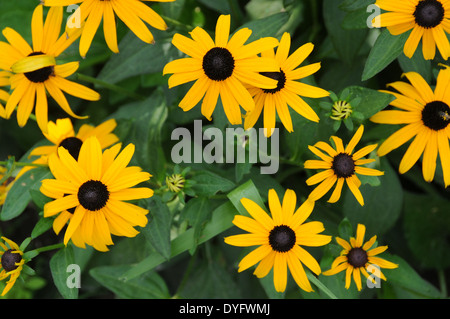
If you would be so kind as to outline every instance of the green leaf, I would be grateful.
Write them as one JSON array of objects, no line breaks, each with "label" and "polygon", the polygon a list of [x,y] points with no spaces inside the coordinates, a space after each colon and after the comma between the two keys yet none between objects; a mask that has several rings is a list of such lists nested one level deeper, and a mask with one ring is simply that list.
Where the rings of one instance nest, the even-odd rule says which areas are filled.
[{"label": "green leaf", "polygon": [[362,114],[364,119],[368,119],[375,114],[387,107],[395,98],[393,95],[386,93],[380,92],[376,90],[368,88],[357,86],[348,86],[349,93],[352,98],[358,97],[361,99],[356,108],[359,113]]},{"label": "green leaf", "polygon": [[200,196],[210,196],[214,195],[219,192],[226,192],[234,188],[236,186],[233,182],[214,173],[209,171],[198,171],[194,176],[189,179],[196,182],[192,187],[196,194]]},{"label": "green leaf", "polygon": [[426,60],[423,58],[423,54],[421,50],[416,50],[414,54],[411,58],[406,57],[403,53],[399,55],[398,60],[400,66],[404,72],[416,72],[423,76],[425,80],[430,84],[432,80],[432,65],[431,60]]},{"label": "green leaf", "polygon": [[123,38],[119,45],[120,53],[111,56],[98,75],[97,79],[113,84],[115,84],[130,77],[145,74],[161,72],[167,61],[167,53],[163,44],[169,42],[170,37],[170,33],[152,30],[157,44],[147,44],[142,41],[131,31]]},{"label": "green leaf", "polygon": [[396,171],[392,168],[387,160],[382,158],[379,170],[384,171],[384,175],[379,177],[381,182],[381,186],[373,187],[368,184],[360,185],[360,190],[364,199],[364,207],[359,204],[351,191],[347,189],[344,197],[343,210],[344,214],[354,226],[358,223],[364,224],[367,228],[368,232],[375,234],[379,236],[385,233],[395,224],[401,213],[403,205],[403,190],[398,178]]},{"label": "green leaf", "polygon": [[47,218],[41,217],[36,224],[33,229],[31,234],[31,238],[33,239],[41,235],[47,231],[47,230],[51,229],[53,224],[54,218]]},{"label": "green leaf", "polygon": [[361,47],[366,38],[369,29],[351,30],[344,30],[342,26],[346,13],[338,7],[343,2],[340,0],[323,0],[323,16],[326,28],[334,48],[342,61],[349,65],[353,64],[354,60],[358,54]]},{"label": "green leaf", "polygon": [[124,281],[119,278],[122,274],[132,268],[134,265],[118,265],[116,266],[103,266],[94,268],[89,271],[89,274],[102,285],[116,294],[119,298],[130,299],[166,299],[171,297],[167,286],[164,280],[155,272],[148,272],[128,281]]},{"label": "green leaf", "polygon": [[71,245],[69,245],[63,248],[56,252],[50,260],[50,269],[54,283],[63,298],[68,299],[78,299],[78,288],[74,287],[70,289],[67,284],[68,277],[70,276],[70,272],[67,272],[68,266],[75,263],[74,255],[73,250]]},{"label": "green leaf", "polygon": [[166,259],[170,259],[171,252],[170,237],[170,231],[172,219],[172,215],[166,204],[162,202],[161,198],[157,196],[154,196],[147,200],[146,206],[149,211],[149,216],[148,214],[149,221],[145,227],[140,229],[141,231],[149,243]]},{"label": "green leaf", "polygon": [[263,37],[276,37],[280,35],[279,31],[287,22],[289,18],[289,14],[286,12],[280,12],[261,19],[249,21],[234,31],[234,33],[240,29],[244,28],[248,28],[253,31],[251,35],[247,41],[249,43]]},{"label": "green leaf", "polygon": [[194,228],[194,246],[189,250],[192,255],[198,245],[200,235],[204,225],[209,219],[211,215],[211,206],[210,199],[204,196],[200,196],[189,200],[181,213],[184,219],[188,221],[190,226]]},{"label": "green leaf", "polygon": [[[211,214],[211,219],[205,226],[202,231],[202,233],[198,240],[197,244],[201,244],[218,235],[233,226],[232,221],[237,212],[231,202],[226,202],[214,210]],[[134,265],[134,267],[124,272],[121,276],[121,280],[130,280],[152,269],[165,261],[165,259],[158,252],[153,252],[146,258]],[[195,229],[189,229],[171,241],[171,258],[189,250],[196,244]]]},{"label": "green leaf", "polygon": [[406,192],[404,202],[404,217],[403,222],[405,234],[409,248],[418,261],[422,266],[437,269],[444,269],[450,266],[450,256],[448,252],[450,249],[450,245],[448,241],[448,231],[450,228],[450,216],[448,212],[450,201],[433,196],[414,194]]},{"label": "green leaf", "polygon": [[30,202],[32,198],[30,192],[32,190],[39,190],[42,180],[48,178],[52,178],[52,175],[48,168],[42,168],[38,167],[30,170],[23,174],[19,179],[15,181],[8,193],[0,215],[0,219],[4,221],[13,219],[21,214],[25,209]]},{"label": "green leaf", "polygon": [[386,276],[388,284],[398,291],[401,289],[407,292],[407,296],[402,296],[409,298],[417,298],[421,299],[426,298],[431,298],[433,299],[440,298],[440,292],[431,284],[420,276],[405,260],[398,256],[389,254],[385,252],[381,257],[398,265],[398,268],[392,269],[381,269],[382,273]]},{"label": "green leaf", "polygon": [[249,216],[247,211],[241,203],[241,198],[247,198],[252,200],[262,208],[266,210],[264,202],[258,190],[254,184],[252,180],[248,180],[248,181],[238,187],[232,191],[227,195],[231,202],[240,214],[247,216]]},{"label": "green leaf", "polygon": [[404,45],[410,33],[406,32],[400,35],[396,36],[391,35],[388,29],[384,29],[379,35],[374,44],[370,52],[365,65],[362,76],[362,81],[365,81],[371,78],[380,72],[388,66],[392,62],[402,53]]}]

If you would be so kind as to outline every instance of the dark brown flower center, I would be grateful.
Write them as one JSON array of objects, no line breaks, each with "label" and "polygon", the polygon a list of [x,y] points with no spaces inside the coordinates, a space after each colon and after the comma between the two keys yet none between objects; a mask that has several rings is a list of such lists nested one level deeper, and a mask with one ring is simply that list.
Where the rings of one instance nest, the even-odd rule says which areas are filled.
[{"label": "dark brown flower center", "polygon": [[65,148],[72,156],[75,160],[78,160],[79,153],[83,142],[78,138],[74,137],[69,137],[65,139],[57,146],[59,147],[61,146]]},{"label": "dark brown flower center", "polygon": [[286,82],[286,78],[285,73],[281,70],[278,72],[260,72],[261,75],[265,76],[277,81],[277,87],[273,89],[264,89],[262,90],[266,93],[270,93],[272,94],[277,92],[284,88]]},{"label": "dark brown flower center", "polygon": [[363,249],[359,247],[357,248],[352,248],[347,255],[348,263],[354,267],[356,268],[360,267],[364,267],[365,265],[368,261],[368,257],[367,252]]},{"label": "dark brown flower center", "polygon": [[1,264],[3,268],[6,272],[9,272],[15,270],[18,266],[15,264],[18,263],[22,260],[22,256],[18,253],[13,253],[11,249],[5,251],[1,257]]},{"label": "dark brown flower center", "polygon": [[433,28],[439,25],[443,21],[445,11],[443,6],[440,1],[436,0],[421,0],[417,5],[414,14],[416,24],[424,28]]},{"label": "dark brown flower center", "polygon": [[[35,83],[41,83],[47,81],[50,76],[54,74],[54,68],[53,66],[49,66],[33,71],[24,73],[28,80]],[[45,53],[39,52],[32,52],[32,53],[27,56],[30,56],[42,55]]]},{"label": "dark brown flower center", "polygon": [[233,57],[231,53],[227,49],[219,47],[214,47],[207,52],[203,58],[202,66],[205,73],[211,80],[218,81],[222,81],[226,79],[232,75],[235,66],[235,62]]},{"label": "dark brown flower center", "polygon": [[439,101],[432,101],[434,102],[427,103],[422,111],[422,120],[425,126],[433,130],[437,131],[446,128],[450,121],[450,107],[446,103]]},{"label": "dark brown flower center", "polygon": [[288,226],[284,225],[275,226],[271,231],[269,235],[269,243],[274,251],[279,252],[286,252],[292,249],[296,242],[296,237],[295,232]]},{"label": "dark brown flower center", "polygon": [[77,194],[79,202],[84,208],[90,211],[95,211],[99,210],[105,206],[109,198],[109,192],[106,185],[105,185],[100,181],[93,180],[89,180],[80,186]]},{"label": "dark brown flower center", "polygon": [[345,178],[349,177],[353,175],[355,171],[355,163],[352,157],[349,155],[345,153],[338,153],[333,159],[332,164],[332,168],[337,176],[340,177]]}]

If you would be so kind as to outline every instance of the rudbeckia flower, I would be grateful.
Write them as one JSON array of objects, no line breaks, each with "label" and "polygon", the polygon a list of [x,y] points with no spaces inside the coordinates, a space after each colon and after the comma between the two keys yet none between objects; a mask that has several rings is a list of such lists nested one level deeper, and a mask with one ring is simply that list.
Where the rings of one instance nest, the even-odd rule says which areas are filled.
[{"label": "rudbeckia flower", "polygon": [[236,215],[233,220],[233,224],[250,233],[230,236],[225,238],[225,242],[230,245],[242,247],[260,246],[248,254],[240,261],[238,272],[243,271],[259,263],[254,272],[258,278],[264,278],[273,267],[274,286],[276,291],[284,292],[287,284],[288,268],[294,279],[300,288],[308,292],[313,291],[304,269],[303,264],[317,275],[321,273],[321,268],[313,256],[301,246],[317,247],[328,244],[331,240],[331,236],[320,234],[324,229],[323,223],[316,221],[305,222],[312,212],[314,207],[314,202],[306,201],[296,210],[297,197],[294,191],[287,189],[281,203],[274,189],[270,189],[268,202],[271,215],[267,214],[265,210],[251,200],[246,198],[241,199],[242,204],[251,217],[240,215]]},{"label": "rudbeckia flower", "polygon": [[450,185],[450,149],[449,145],[450,129],[450,97],[448,87],[450,83],[450,69],[447,67],[439,72],[434,92],[420,74],[413,72],[409,72],[404,74],[411,84],[399,81],[388,85],[400,92],[383,91],[397,97],[391,104],[401,110],[385,110],[381,111],[370,118],[372,122],[384,124],[406,124],[404,126],[386,139],[380,146],[378,150],[378,155],[383,156],[404,144],[415,136],[400,162],[399,171],[402,175],[412,167],[423,154],[422,171],[425,180],[430,183],[434,178],[438,153],[441,163],[445,185]]},{"label": "rudbeckia flower", "polygon": [[[77,160],[82,144],[88,137],[95,136],[98,138],[102,149],[108,148],[110,146],[119,141],[118,137],[112,133],[118,123],[113,119],[108,120],[95,127],[88,124],[83,124],[76,134],[71,121],[69,118],[57,119],[56,122],[49,121],[47,133],[43,133],[47,140],[54,145],[48,145],[38,146],[30,152],[29,157],[36,156],[40,156],[31,163],[36,164],[48,164],[48,157],[52,154],[57,154],[58,147],[61,146],[68,150],[71,155]],[[16,179],[17,179],[27,171],[33,168],[35,166],[26,166],[17,174]]]},{"label": "rudbeckia flower", "polygon": [[[5,118],[6,118],[6,111],[3,104],[8,101],[10,95],[9,94],[6,90],[0,89],[0,101],[3,101],[4,103],[0,103],[0,117]],[[0,87],[5,87],[10,85],[10,72],[4,71],[0,71]]]},{"label": "rudbeckia flower", "polygon": [[358,224],[356,234],[356,239],[352,236],[349,242],[341,238],[337,237],[335,238],[337,242],[343,249],[339,256],[333,262],[330,270],[324,271],[322,274],[328,276],[333,275],[345,270],[346,271],[345,288],[349,289],[352,277],[359,291],[362,289],[361,277],[361,273],[367,278],[375,281],[375,277],[386,281],[386,278],[379,268],[393,269],[398,267],[398,265],[376,256],[377,255],[387,250],[388,246],[381,246],[372,248],[376,242],[377,236],[373,236],[370,240],[364,243],[364,239],[366,228],[363,224]]},{"label": "rudbeckia flower", "polygon": [[378,0],[374,3],[387,12],[383,13],[374,20],[379,21],[379,25],[373,25],[377,27],[386,27],[392,35],[399,35],[412,30],[404,46],[404,53],[407,57],[411,58],[416,50],[421,39],[422,41],[422,52],[425,59],[429,60],[435,58],[436,46],[442,56],[446,61],[450,55],[450,45],[446,33],[450,33],[450,3],[445,0],[412,0],[404,1]]},{"label": "rudbeckia flower", "polygon": [[80,29],[70,33],[65,33],[60,36],[60,29],[63,18],[63,7],[55,7],[50,9],[44,23],[43,18],[43,5],[38,5],[32,15],[32,34],[33,48],[28,44],[19,33],[9,27],[4,29],[2,33],[9,43],[0,42],[0,68],[12,72],[10,85],[12,92],[6,104],[5,111],[6,118],[9,118],[17,106],[17,119],[19,126],[24,127],[34,107],[38,125],[43,132],[47,131],[48,113],[48,104],[46,92],[50,94],[53,98],[66,113],[75,118],[85,118],[76,115],[72,110],[63,92],[85,100],[100,100],[100,95],[91,89],[77,83],[65,79],[75,73],[79,66],[79,62],[71,62],[59,65],[56,64],[56,58],[80,36]]},{"label": "rudbeckia flower", "polygon": [[45,196],[55,199],[44,205],[44,217],[50,217],[58,215],[54,221],[54,229],[60,230],[67,222],[69,222],[63,238],[66,245],[71,238],[74,245],[84,248],[86,243],[100,251],[106,251],[108,245],[113,245],[111,234],[119,236],[134,237],[139,232],[133,227],[137,226],[144,227],[148,221],[146,215],[149,211],[127,201],[149,198],[153,195],[153,190],[146,187],[132,187],[140,183],[147,181],[151,175],[136,166],[127,167],[134,153],[135,147],[131,143],[119,153],[121,144],[117,144],[107,149],[102,153],[100,142],[94,135],[83,143],[77,160],[63,147],[58,147],[58,155],[51,153],[48,163],[54,179],[43,179],[40,190]]},{"label": "rudbeckia flower", "polygon": [[315,63],[308,65],[298,67],[308,56],[312,51],[314,46],[311,42],[303,45],[297,49],[290,55],[291,39],[289,33],[284,33],[281,39],[275,54],[273,49],[261,52],[261,56],[270,59],[275,59],[281,68],[276,72],[262,72],[262,74],[277,81],[277,87],[273,89],[264,89],[257,87],[250,87],[249,90],[255,101],[255,109],[249,112],[245,115],[244,128],[248,129],[254,126],[262,111],[264,115],[264,128],[267,136],[271,136],[272,131],[275,127],[277,113],[283,125],[290,132],[294,131],[288,106],[298,113],[311,121],[318,122],[319,118],[315,112],[300,96],[318,98],[328,96],[329,92],[317,87],[297,81],[311,75],[320,69],[320,63]]},{"label": "rudbeckia flower", "polygon": [[0,242],[0,246],[3,251],[0,250],[0,258],[1,264],[0,280],[3,280],[9,277],[9,279],[6,283],[6,285],[2,292],[1,296],[3,296],[13,287],[21,272],[23,268],[25,261],[22,257],[23,253],[15,242],[4,237],[1,237],[5,243]]},{"label": "rudbeckia flower", "polygon": [[102,0],[44,0],[44,6],[67,6],[81,3],[72,16],[74,20],[79,19],[80,21],[74,21],[74,28],[80,28],[84,23],[80,42],[79,51],[81,56],[85,57],[91,45],[93,39],[103,18],[103,31],[106,42],[111,51],[115,53],[119,52],[117,41],[116,16],[139,38],[146,43],[152,43],[155,39],[145,23],[147,23],[153,27],[160,30],[166,30],[167,26],[162,17],[142,1],[167,2],[171,2],[176,0],[110,0],[106,1]]},{"label": "rudbeckia flower", "polygon": [[[378,170],[360,166],[375,161],[375,159],[362,159],[377,147],[377,144],[369,145],[353,153],[356,146],[360,140],[365,128],[361,125],[356,132],[346,147],[344,148],[342,139],[335,136],[331,137],[335,144],[335,149],[327,143],[320,141],[313,146],[307,146],[313,153],[322,160],[307,160],[303,166],[307,169],[324,169],[324,170],[312,176],[306,180],[307,185],[314,185],[320,183],[310,194],[308,198],[313,201],[320,199],[336,184],[336,186],[328,202],[333,203],[339,200],[344,182],[346,183],[360,205],[364,206],[364,200],[359,188],[361,182],[356,174],[375,176],[383,175],[384,173]],[[326,155],[322,151],[327,153]]]},{"label": "rudbeckia flower", "polygon": [[261,52],[273,48],[278,44],[278,40],[274,38],[262,38],[245,45],[252,32],[249,28],[241,28],[229,40],[230,24],[230,15],[221,15],[217,21],[214,41],[204,29],[197,27],[190,33],[192,39],[176,33],[172,40],[172,44],[190,57],[175,60],[168,63],[163,70],[163,74],[173,73],[168,80],[169,88],[193,81],[195,82],[178,105],[185,111],[190,110],[202,100],[201,109],[202,113],[209,121],[220,96],[226,116],[231,124],[242,124],[241,105],[246,112],[254,109],[255,103],[251,95],[245,87],[243,83],[267,89],[274,89],[277,85],[277,81],[263,75],[258,72],[279,72],[279,67],[275,60],[256,56]]}]

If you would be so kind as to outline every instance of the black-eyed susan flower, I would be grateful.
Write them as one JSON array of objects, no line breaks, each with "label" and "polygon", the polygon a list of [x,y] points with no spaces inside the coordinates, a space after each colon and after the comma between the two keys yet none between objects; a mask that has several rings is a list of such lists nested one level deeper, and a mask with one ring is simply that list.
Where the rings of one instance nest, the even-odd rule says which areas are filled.
[{"label": "black-eyed susan flower", "polygon": [[13,287],[21,272],[23,268],[25,261],[23,258],[23,253],[18,245],[14,242],[4,237],[1,237],[4,242],[0,242],[0,246],[2,250],[0,250],[0,259],[1,263],[0,280],[4,280],[9,277],[9,279],[6,283],[6,285],[2,292],[1,296],[3,296]]},{"label": "black-eyed susan flower", "polygon": [[38,125],[43,132],[47,131],[48,109],[47,92],[53,98],[66,113],[75,118],[85,118],[76,115],[72,110],[63,92],[85,100],[98,100],[101,96],[91,89],[77,83],[65,79],[75,73],[79,66],[79,62],[72,62],[56,65],[56,58],[80,36],[80,29],[70,33],[66,32],[59,37],[63,14],[63,7],[50,8],[44,23],[43,18],[43,5],[38,5],[34,11],[32,18],[32,34],[33,48],[28,44],[19,33],[8,27],[2,32],[8,42],[0,42],[0,68],[12,72],[10,85],[12,92],[6,104],[5,111],[6,118],[9,118],[17,106],[17,119],[19,126],[24,127],[34,107]]},{"label": "black-eyed susan flower", "polygon": [[[364,200],[359,188],[361,184],[357,174],[363,175],[378,176],[385,174],[377,169],[360,166],[375,161],[375,159],[362,159],[377,147],[377,144],[369,145],[353,153],[355,148],[362,136],[364,129],[362,124],[356,132],[346,147],[344,148],[342,139],[335,136],[331,137],[335,145],[335,149],[330,145],[324,142],[320,141],[313,146],[307,147],[322,160],[307,160],[303,166],[307,169],[324,169],[324,170],[312,176],[306,180],[307,185],[315,185],[320,183],[310,194],[308,198],[313,201],[320,199],[336,184],[336,186],[328,202],[333,203],[339,200],[342,190],[345,181],[360,205],[364,206]],[[327,153],[326,155],[322,151]]]},{"label": "black-eyed susan flower", "polygon": [[117,144],[107,149],[102,153],[100,141],[93,135],[83,143],[76,161],[64,147],[58,147],[58,155],[54,154],[50,155],[48,163],[54,179],[43,179],[40,191],[45,195],[55,200],[44,205],[44,217],[50,217],[60,214],[55,220],[54,229],[60,229],[69,222],[63,238],[66,245],[71,238],[73,243],[79,247],[83,247],[87,244],[102,252],[108,250],[107,245],[113,244],[111,235],[134,237],[139,232],[133,227],[137,226],[144,227],[148,221],[146,215],[149,211],[128,201],[151,197],[153,193],[152,189],[145,187],[132,187],[140,183],[147,181],[151,175],[136,166],[127,167],[134,153],[135,148],[133,144],[129,144],[119,153],[122,144]]},{"label": "black-eyed susan flower", "polygon": [[434,92],[420,74],[413,72],[409,72],[404,74],[411,84],[399,81],[388,85],[400,93],[384,91],[393,95],[397,98],[390,103],[401,110],[382,110],[370,118],[371,122],[386,124],[406,124],[404,126],[386,139],[380,146],[378,150],[378,155],[383,156],[414,138],[404,155],[399,166],[399,173],[404,174],[412,167],[423,154],[422,168],[423,178],[430,183],[434,178],[438,153],[442,166],[444,181],[446,188],[450,183],[450,149],[449,145],[450,131],[450,97],[448,87],[450,83],[450,69],[447,67],[439,72]]},{"label": "black-eyed susan flower", "polygon": [[321,268],[313,256],[301,246],[319,247],[328,244],[331,240],[331,236],[319,234],[325,230],[323,224],[317,221],[305,222],[312,212],[314,207],[314,202],[306,201],[296,210],[297,197],[294,191],[287,189],[281,203],[274,189],[270,189],[268,202],[271,216],[262,208],[250,199],[244,198],[240,201],[251,217],[236,215],[233,220],[233,224],[250,233],[230,236],[225,238],[225,242],[230,245],[242,247],[259,246],[248,254],[240,261],[238,271],[243,271],[259,263],[254,272],[258,278],[264,277],[273,269],[274,286],[277,292],[283,292],[287,286],[288,267],[292,276],[300,288],[308,292],[313,291],[304,269],[303,264],[317,275],[321,273]]},{"label": "black-eyed susan flower", "polygon": [[328,96],[329,92],[317,87],[297,81],[313,74],[319,70],[321,65],[320,62],[298,67],[309,55],[315,46],[311,43],[304,44],[289,55],[291,44],[291,38],[289,33],[284,33],[282,37],[275,54],[273,49],[261,52],[261,56],[270,59],[275,59],[278,63],[280,67],[277,72],[262,72],[262,74],[277,81],[277,88],[269,89],[257,87],[250,87],[249,90],[255,101],[255,109],[245,114],[244,128],[248,129],[254,126],[262,112],[264,116],[263,121],[264,127],[267,132],[267,136],[271,136],[272,131],[275,127],[277,114],[285,128],[290,132],[294,131],[288,105],[298,113],[311,121],[318,122],[319,118],[315,112],[300,96],[318,98]]},{"label": "black-eyed susan flower", "polygon": [[255,102],[243,83],[267,89],[275,89],[278,82],[259,73],[260,72],[279,72],[279,67],[275,60],[256,56],[261,52],[274,47],[278,44],[278,40],[274,38],[262,38],[245,45],[252,32],[249,28],[241,28],[229,40],[230,24],[230,15],[221,15],[217,21],[214,41],[204,29],[197,27],[190,33],[192,40],[180,34],[175,34],[172,40],[172,44],[190,57],[175,60],[168,63],[163,70],[163,74],[173,73],[168,80],[169,88],[193,81],[195,82],[178,105],[185,111],[190,110],[202,100],[201,109],[202,113],[209,121],[220,96],[226,116],[231,124],[242,124],[241,105],[245,111],[254,110]]},{"label": "black-eyed susan flower", "polygon": [[330,270],[324,271],[323,274],[327,276],[334,275],[342,271],[346,270],[345,283],[345,288],[349,289],[352,277],[359,291],[362,289],[361,274],[373,281],[376,277],[386,281],[386,278],[381,271],[380,268],[394,269],[398,267],[398,265],[376,256],[387,250],[388,246],[380,246],[372,248],[376,242],[377,236],[375,235],[366,242],[364,242],[366,227],[362,224],[358,224],[356,234],[356,238],[351,237],[349,242],[336,236],[336,241],[343,249],[340,254],[333,262]]},{"label": "black-eyed susan flower", "polygon": [[435,58],[436,46],[442,56],[446,61],[450,55],[450,45],[446,33],[450,33],[450,3],[445,0],[412,0],[404,1],[378,0],[374,3],[387,12],[383,13],[374,20],[379,21],[379,25],[374,25],[377,27],[386,27],[392,35],[398,35],[412,30],[404,46],[404,53],[407,57],[411,58],[416,50],[421,39],[422,41],[422,52],[425,59],[429,60]]},{"label": "black-eyed susan flower", "polygon": [[[104,149],[119,141],[118,137],[112,132],[117,125],[115,119],[108,120],[95,127],[89,124],[83,124],[76,134],[72,123],[69,118],[57,119],[56,122],[50,121],[48,123],[48,129],[46,133],[43,133],[47,140],[54,145],[45,145],[36,147],[30,152],[29,156],[40,156],[31,163],[36,164],[48,164],[48,157],[52,154],[57,154],[57,149],[61,146],[68,150],[71,155],[77,160],[83,142],[89,137],[96,136],[100,143],[102,149]],[[35,166],[26,166],[17,174],[16,178],[18,178],[26,172]]]},{"label": "black-eyed susan flower", "polygon": [[[6,111],[3,105],[4,104],[8,101],[10,95],[9,94],[6,90],[2,89],[0,89],[0,100],[1,101],[3,101],[3,104],[1,102],[0,103],[0,117],[5,118],[6,118]],[[5,87],[10,85],[10,79],[11,73],[6,71],[0,71],[0,87]]]},{"label": "black-eyed susan flower", "polygon": [[111,51],[115,53],[119,52],[117,41],[116,16],[140,39],[146,43],[150,43],[154,42],[154,38],[146,23],[159,30],[166,30],[167,26],[162,17],[142,1],[167,2],[171,2],[176,0],[110,0],[106,1],[102,0],[44,0],[44,5],[49,6],[67,6],[81,3],[72,16],[79,19],[78,23],[73,21],[74,26],[68,26],[74,28],[80,28],[84,23],[79,48],[80,56],[85,57],[91,45],[93,39],[103,19],[103,31],[106,42]]}]

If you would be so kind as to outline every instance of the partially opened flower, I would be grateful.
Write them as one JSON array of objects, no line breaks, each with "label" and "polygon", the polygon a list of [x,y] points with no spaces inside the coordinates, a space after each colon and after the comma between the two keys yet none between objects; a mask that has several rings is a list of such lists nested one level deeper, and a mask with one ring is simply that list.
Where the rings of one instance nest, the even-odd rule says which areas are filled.
[{"label": "partially opened flower", "polygon": [[[324,142],[320,141],[313,146],[308,146],[311,151],[322,160],[307,160],[303,166],[307,169],[325,169],[305,180],[308,185],[312,185],[319,184],[310,194],[308,198],[313,201],[320,199],[336,184],[336,186],[328,202],[333,203],[338,201],[340,197],[344,182],[346,183],[360,205],[364,205],[364,200],[359,188],[361,182],[356,174],[375,176],[383,175],[384,173],[375,169],[365,167],[361,166],[375,161],[375,159],[362,159],[377,147],[377,144],[369,145],[353,153],[356,146],[360,140],[365,128],[361,125],[345,148],[341,138],[334,136],[331,137],[335,144],[335,149],[330,145]],[[322,151],[327,153],[326,155]]]},{"label": "partially opened flower", "polygon": [[420,74],[413,72],[409,72],[404,74],[411,84],[398,81],[388,85],[400,92],[383,91],[397,97],[390,104],[401,110],[385,110],[381,111],[370,118],[372,122],[384,124],[404,124],[404,126],[387,138],[380,146],[378,150],[378,155],[383,156],[404,144],[414,137],[400,162],[399,171],[402,174],[406,173],[419,159],[423,153],[422,169],[423,177],[427,182],[431,182],[434,178],[438,153],[441,163],[445,186],[450,185],[450,149],[449,145],[450,129],[450,97],[448,87],[450,83],[450,67],[446,67],[439,72],[434,92]]},{"label": "partially opened flower", "polygon": [[286,190],[282,203],[281,203],[274,189],[269,190],[269,207],[271,215],[267,214],[264,209],[250,199],[244,198],[240,201],[251,217],[240,215],[234,217],[233,224],[250,233],[225,237],[225,243],[232,245],[242,247],[260,246],[248,254],[240,261],[238,272],[243,271],[259,263],[254,272],[258,278],[265,277],[273,267],[274,284],[276,291],[282,292],[286,289],[288,274],[287,269],[289,269],[292,276],[300,288],[308,292],[313,291],[304,269],[303,264],[317,275],[321,273],[321,268],[313,256],[301,246],[319,247],[328,244],[331,240],[331,236],[320,234],[324,229],[323,223],[317,221],[305,222],[312,212],[314,207],[314,202],[306,201],[296,210],[297,197],[293,190]]},{"label": "partially opened flower", "polygon": [[328,96],[329,92],[320,88],[304,83],[297,81],[313,74],[320,69],[320,63],[315,63],[308,65],[298,67],[308,56],[312,51],[315,46],[311,43],[304,44],[289,55],[291,44],[291,38],[289,33],[284,33],[282,37],[275,54],[273,49],[261,52],[261,56],[267,58],[276,60],[281,68],[276,72],[262,72],[262,74],[277,81],[277,87],[273,89],[268,89],[257,87],[249,87],[249,91],[255,101],[255,107],[253,111],[249,111],[245,116],[244,127],[246,129],[253,128],[262,112],[264,116],[263,122],[267,137],[272,135],[272,131],[275,127],[277,114],[285,128],[290,132],[294,131],[288,106],[298,113],[311,121],[318,122],[319,118],[315,112],[300,96],[306,97],[317,98]]},{"label": "partially opened flower", "polygon": [[[71,155],[77,160],[82,144],[88,137],[95,136],[99,141],[102,149],[104,149],[119,141],[118,137],[112,132],[115,128],[117,124],[115,119],[108,120],[95,127],[89,124],[83,124],[76,134],[70,118],[66,118],[62,119],[57,119],[56,122],[49,121],[47,133],[43,133],[47,140],[54,145],[45,145],[36,147],[30,152],[29,156],[40,156],[31,163],[36,164],[48,164],[48,157],[52,154],[57,154],[57,149],[61,146],[68,150]],[[26,166],[17,174],[16,178],[18,178],[26,172],[35,166]]]},{"label": "partially opened flower", "polygon": [[260,72],[279,72],[279,67],[274,59],[263,58],[256,56],[261,52],[274,47],[278,44],[278,40],[274,38],[262,38],[245,45],[252,32],[249,28],[239,29],[229,40],[230,28],[230,15],[221,15],[217,22],[214,41],[204,29],[197,27],[190,33],[192,40],[180,34],[175,34],[172,40],[172,44],[190,57],[175,60],[170,62],[164,67],[163,74],[173,73],[168,80],[169,88],[193,81],[196,81],[178,105],[185,111],[190,110],[202,100],[201,112],[210,121],[220,95],[226,116],[231,124],[242,124],[241,105],[245,111],[254,110],[255,102],[243,83],[249,84],[266,89],[275,89],[278,82],[259,73]]},{"label": "partially opened flower", "polygon": [[15,242],[4,237],[1,237],[4,243],[0,242],[0,248],[1,246],[0,255],[1,265],[0,280],[4,280],[9,277],[9,279],[6,283],[6,285],[2,292],[1,296],[3,296],[13,287],[21,272],[23,268],[25,261],[23,258],[23,253]]},{"label": "partially opened flower", "polygon": [[376,256],[377,255],[387,250],[388,246],[381,246],[372,248],[376,242],[377,236],[373,236],[369,241],[364,242],[364,238],[366,229],[364,225],[358,223],[356,234],[356,239],[352,236],[349,242],[341,238],[337,237],[335,238],[337,242],[343,249],[339,256],[333,262],[330,270],[324,271],[323,274],[327,276],[334,275],[342,271],[346,270],[345,283],[345,288],[349,289],[352,277],[356,285],[358,290],[362,290],[361,273],[367,278],[374,280],[376,279],[374,277],[385,280],[386,278],[379,268],[393,269],[398,267],[398,265]]},{"label": "partially opened flower", "polygon": [[113,244],[111,234],[119,236],[134,237],[139,232],[133,227],[137,226],[144,227],[148,221],[146,215],[149,211],[127,201],[149,198],[153,195],[153,190],[146,187],[132,187],[149,179],[151,175],[136,166],[127,167],[134,153],[135,146],[131,143],[119,153],[121,144],[117,144],[107,149],[102,153],[101,145],[96,136],[91,136],[83,143],[76,161],[64,147],[58,147],[58,155],[54,154],[50,155],[48,164],[55,179],[43,179],[40,191],[45,195],[55,200],[44,205],[44,218],[59,215],[55,220],[54,228],[60,230],[68,221],[68,226],[64,235],[64,241],[65,245],[71,239],[76,246],[85,248],[85,244],[93,246],[96,250],[104,251],[108,250],[107,246]]},{"label": "partially opened flower", "polygon": [[437,47],[442,57],[447,60],[450,55],[450,45],[446,33],[450,33],[450,3],[445,0],[412,0],[404,1],[378,0],[374,3],[387,12],[383,13],[375,19],[372,24],[376,27],[386,27],[392,35],[399,35],[411,31],[405,44],[403,51],[406,56],[411,58],[416,50],[421,39],[422,41],[422,52],[425,59],[429,60],[434,59]]},{"label": "partially opened flower", "polygon": [[[162,17],[142,1],[167,2],[171,2],[176,0],[110,0],[106,1],[102,0],[44,0],[44,5],[56,7],[82,3],[72,15],[72,25],[68,27],[77,28],[81,28],[81,24],[84,23],[83,29],[80,41],[79,51],[81,56],[85,57],[89,49],[102,20],[103,20],[103,31],[106,43],[113,52],[118,53],[119,51],[117,42],[116,17],[123,21],[130,30],[143,41],[147,43],[151,43],[155,40],[146,23],[159,30],[166,30],[167,26]],[[79,21],[74,20],[79,19]]]},{"label": "partially opened flower", "polygon": [[75,73],[79,66],[79,62],[70,62],[58,65],[55,59],[74,42],[80,36],[80,29],[59,36],[63,15],[63,7],[57,7],[51,8],[46,17],[44,24],[43,19],[43,5],[38,5],[32,15],[32,48],[19,33],[8,27],[3,30],[3,34],[9,43],[0,42],[0,69],[12,72],[10,85],[12,92],[6,104],[4,117],[9,118],[17,106],[17,119],[19,126],[23,127],[27,123],[28,119],[34,108],[39,128],[45,133],[47,129],[48,115],[48,109],[47,92],[53,98],[66,113],[75,118],[85,118],[77,115],[73,112],[63,92],[85,100],[100,100],[100,95],[91,89],[77,83],[65,79]]}]

